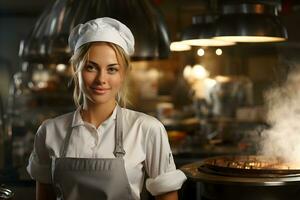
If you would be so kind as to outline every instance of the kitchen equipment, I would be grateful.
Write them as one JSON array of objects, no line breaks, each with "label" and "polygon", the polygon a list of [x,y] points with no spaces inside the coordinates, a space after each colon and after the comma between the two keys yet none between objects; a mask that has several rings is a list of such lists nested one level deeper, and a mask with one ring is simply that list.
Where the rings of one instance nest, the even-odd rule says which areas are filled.
[{"label": "kitchen equipment", "polygon": [[8,101],[3,118],[5,121],[3,131],[3,139],[0,137],[0,144],[3,143],[5,157],[3,163],[4,163],[2,168],[0,164],[0,178],[3,180],[12,180],[30,178],[26,172],[25,168],[27,164],[29,156],[32,151],[35,133],[41,123],[46,119],[74,110],[75,107],[72,103],[72,91],[68,84],[70,82],[71,78],[68,66],[60,64],[42,64],[23,62],[21,66],[21,70],[15,73],[9,87],[9,92]]},{"label": "kitchen equipment", "polygon": [[182,43],[185,44],[193,46],[228,46],[235,45],[235,43],[222,40],[218,40],[211,38],[214,36],[215,32],[215,26],[214,22],[216,21],[217,16],[210,14],[204,14],[206,15],[201,15],[193,16],[192,19],[192,25],[189,26],[182,31],[182,37],[181,35]]},{"label": "kitchen equipment", "polygon": [[198,197],[199,199],[210,200],[225,200],[229,199],[256,200],[287,200],[299,199],[300,193],[300,163],[285,163],[278,160],[270,160],[269,158],[260,156],[251,155],[249,156],[222,156],[205,159],[201,161],[186,165],[181,168],[186,174],[188,178],[196,182],[199,186],[200,195]]},{"label": "kitchen equipment", "polygon": [[12,199],[12,198],[14,195],[14,193],[9,189],[4,186],[6,185],[1,185],[0,188],[0,200],[7,200]]},{"label": "kitchen equipment", "polygon": [[278,16],[278,11],[281,5],[281,0],[228,0],[226,1],[222,1],[221,8],[220,7],[221,14],[215,23],[215,39],[218,39],[231,42],[278,42],[287,40],[288,36],[286,29],[281,22]]},{"label": "kitchen equipment", "polygon": [[136,51],[132,57],[133,60],[145,60],[161,58],[167,58],[170,52],[169,47],[169,37],[167,28],[163,17],[160,12],[151,1],[145,0],[94,0],[87,1],[83,0],[56,0],[44,11],[37,21],[34,27],[25,40],[21,41],[20,45],[19,54],[22,59],[31,63],[62,63],[67,64],[70,58],[71,54],[68,44],[68,37],[70,30],[78,24],[86,22],[89,20],[100,17],[110,17],[118,20],[127,25],[131,30],[135,37],[136,43],[135,47]]},{"label": "kitchen equipment", "polygon": [[251,80],[247,77],[241,76],[218,76],[214,78],[216,82],[214,86],[210,88],[209,95],[209,100],[212,106],[212,112],[214,116],[223,117],[236,117],[236,112],[239,107],[249,106],[253,104],[252,84]]}]

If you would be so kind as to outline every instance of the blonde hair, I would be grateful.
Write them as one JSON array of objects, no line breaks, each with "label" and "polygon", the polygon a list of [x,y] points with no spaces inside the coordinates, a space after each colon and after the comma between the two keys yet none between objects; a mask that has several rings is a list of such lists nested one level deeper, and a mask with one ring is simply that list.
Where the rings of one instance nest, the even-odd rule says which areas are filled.
[{"label": "blonde hair", "polygon": [[[78,108],[82,103],[83,99],[83,94],[84,94],[79,85],[79,73],[83,68],[85,66],[88,59],[89,51],[93,43],[87,43],[78,48],[74,53],[70,60],[71,66],[72,66],[73,74],[72,80],[74,81],[74,85],[73,98],[75,104]],[[130,69],[130,57],[126,54],[122,48],[115,44],[108,42],[102,42],[108,45],[113,49],[116,54],[117,59],[119,64],[124,67],[125,71],[124,80],[121,88],[117,95],[116,100],[122,107],[126,107],[130,102],[128,96],[128,76]]]}]

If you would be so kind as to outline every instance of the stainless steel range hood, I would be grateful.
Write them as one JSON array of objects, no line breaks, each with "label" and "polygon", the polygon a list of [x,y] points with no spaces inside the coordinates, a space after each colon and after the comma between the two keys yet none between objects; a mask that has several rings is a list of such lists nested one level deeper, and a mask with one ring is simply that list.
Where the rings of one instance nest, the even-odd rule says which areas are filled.
[{"label": "stainless steel range hood", "polygon": [[94,18],[101,17],[111,17],[117,19],[127,25],[132,31],[136,40],[135,53],[132,57],[133,60],[146,60],[163,58],[167,58],[169,54],[169,37],[165,22],[162,16],[152,3],[148,0],[60,0],[56,0],[56,2],[45,10],[38,20],[34,28],[25,40],[21,42],[19,54],[22,59],[29,62],[40,63],[67,63],[70,57],[70,50],[67,41],[70,30],[79,23],[83,23]]}]

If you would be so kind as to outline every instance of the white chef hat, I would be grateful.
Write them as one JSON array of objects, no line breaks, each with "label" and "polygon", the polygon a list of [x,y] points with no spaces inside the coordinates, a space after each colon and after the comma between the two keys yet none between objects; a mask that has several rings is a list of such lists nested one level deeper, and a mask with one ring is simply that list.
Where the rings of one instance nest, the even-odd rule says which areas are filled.
[{"label": "white chef hat", "polygon": [[134,53],[134,37],[132,33],[128,27],[122,23],[117,20],[107,17],[99,18],[87,22],[83,24],[80,24],[73,28],[70,34],[69,39],[69,46],[74,53],[81,45],[91,42],[103,41],[104,42],[110,42],[120,46],[124,50],[126,54],[131,55]]}]

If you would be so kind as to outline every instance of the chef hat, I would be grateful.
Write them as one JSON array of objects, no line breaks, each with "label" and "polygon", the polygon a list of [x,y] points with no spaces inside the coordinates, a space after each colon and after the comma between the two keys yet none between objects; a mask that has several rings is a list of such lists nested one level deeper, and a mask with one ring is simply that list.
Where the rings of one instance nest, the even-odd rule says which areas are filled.
[{"label": "chef hat", "polygon": [[131,55],[134,53],[134,37],[132,33],[129,28],[122,23],[117,20],[107,17],[99,18],[85,22],[87,23],[77,25],[71,32],[69,38],[69,46],[74,53],[81,45],[91,42],[103,41],[104,42],[110,42],[120,46],[124,50],[126,54]]}]

